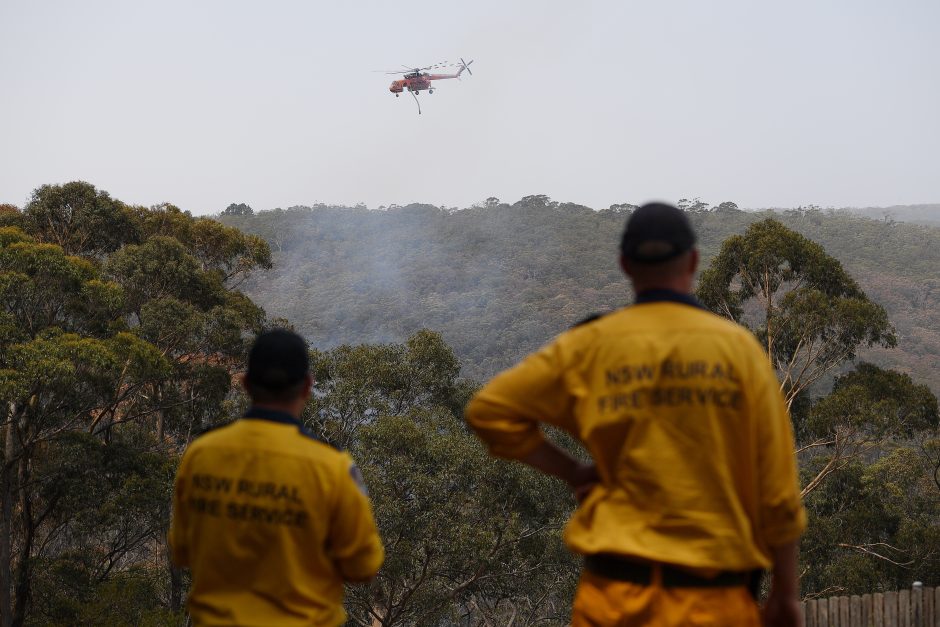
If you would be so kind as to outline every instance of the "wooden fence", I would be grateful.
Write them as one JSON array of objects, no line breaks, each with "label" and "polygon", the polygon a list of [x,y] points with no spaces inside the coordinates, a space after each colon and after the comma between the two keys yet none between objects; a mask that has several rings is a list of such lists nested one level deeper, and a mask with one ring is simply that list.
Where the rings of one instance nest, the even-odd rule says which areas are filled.
[{"label": "wooden fence", "polygon": [[806,601],[801,604],[806,627],[940,627],[940,587],[932,588],[915,585],[912,589],[893,592],[834,597]]}]

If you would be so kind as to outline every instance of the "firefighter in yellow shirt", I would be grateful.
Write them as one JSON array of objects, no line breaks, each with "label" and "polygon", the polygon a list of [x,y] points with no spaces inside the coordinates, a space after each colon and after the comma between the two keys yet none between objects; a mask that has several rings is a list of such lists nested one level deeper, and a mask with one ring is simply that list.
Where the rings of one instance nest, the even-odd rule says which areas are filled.
[{"label": "firefighter in yellow shirt", "polygon": [[[466,410],[467,421],[495,455],[523,462],[568,482],[580,502],[565,530],[565,543],[585,559],[572,613],[572,627],[713,625],[718,626],[760,625],[762,616],[751,589],[756,572],[772,568],[772,589],[762,612],[765,625],[798,625],[799,617],[797,582],[797,541],[806,523],[798,489],[792,429],[776,376],[764,352],[749,330],[703,310],[691,294],[698,258],[693,230],[685,214],[670,205],[650,204],[637,209],[630,217],[621,242],[621,265],[636,293],[635,304],[571,329],[514,367],[496,376],[473,398]],[[583,465],[544,438],[538,424],[556,425],[584,443],[595,464]]]},{"label": "firefighter in yellow shirt", "polygon": [[365,582],[375,576],[385,557],[359,471],[349,456],[315,439],[298,420],[311,391],[307,346],[299,336],[283,329],[260,334],[251,351],[244,383],[253,403],[242,419],[197,438],[186,450],[176,478],[169,540],[175,565],[190,568],[193,581],[187,607],[195,625],[308,626],[334,626],[344,624],[343,582]]}]

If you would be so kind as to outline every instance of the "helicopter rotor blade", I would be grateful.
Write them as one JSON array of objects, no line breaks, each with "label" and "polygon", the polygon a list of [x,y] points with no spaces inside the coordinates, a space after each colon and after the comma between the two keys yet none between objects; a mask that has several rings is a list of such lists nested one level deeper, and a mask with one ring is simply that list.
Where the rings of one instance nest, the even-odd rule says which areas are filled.
[{"label": "helicopter rotor blade", "polygon": [[428,67],[419,68],[419,71],[421,71],[446,67],[454,64],[450,64],[447,60],[442,62],[438,63],[427,66]]},{"label": "helicopter rotor blade", "polygon": [[427,70],[444,68],[447,67],[459,67],[459,65],[445,61],[444,62],[438,63],[424,67],[417,67],[404,65],[400,66],[405,70],[395,70],[391,71],[379,70],[374,70],[375,73],[395,74],[414,73],[419,73]]}]

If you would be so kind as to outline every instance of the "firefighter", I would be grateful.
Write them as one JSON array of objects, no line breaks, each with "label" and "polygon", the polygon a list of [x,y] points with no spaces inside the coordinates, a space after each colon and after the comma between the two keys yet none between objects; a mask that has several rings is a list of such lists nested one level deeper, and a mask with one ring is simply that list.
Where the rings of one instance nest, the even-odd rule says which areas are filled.
[{"label": "firefighter", "polygon": [[187,447],[176,476],[169,538],[174,564],[191,569],[192,585],[187,607],[195,625],[299,625],[334,626],[344,624],[343,585],[347,582],[365,582],[375,576],[385,556],[360,473],[349,456],[318,440],[298,420],[312,389],[306,343],[296,334],[282,329],[261,333],[251,350],[243,384],[253,403],[241,419],[200,436]]},{"label": "firefighter", "polygon": [[[797,586],[797,541],[807,522],[799,494],[791,423],[775,373],[762,347],[747,329],[704,310],[691,293],[699,257],[688,217],[675,207],[656,203],[638,208],[629,219],[621,240],[620,266],[631,281],[636,296],[634,304],[572,328],[512,368],[496,376],[469,402],[466,419],[495,456],[519,460],[567,482],[580,501],[565,530],[566,545],[585,559],[572,611],[572,627],[713,625],[745,626],[762,624],[754,587],[760,570],[772,569],[772,586],[763,610],[764,625],[797,625],[800,619]],[[583,464],[544,438],[539,423],[554,425],[572,434],[590,452],[595,464]]]}]

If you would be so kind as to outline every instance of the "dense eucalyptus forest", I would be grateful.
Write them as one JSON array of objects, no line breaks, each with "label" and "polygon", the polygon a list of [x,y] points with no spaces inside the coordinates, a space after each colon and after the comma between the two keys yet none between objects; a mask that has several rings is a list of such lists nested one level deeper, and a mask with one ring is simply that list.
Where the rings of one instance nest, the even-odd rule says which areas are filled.
[{"label": "dense eucalyptus forest", "polygon": [[[355,625],[564,625],[579,566],[559,541],[563,523],[574,503],[563,487],[520,466],[490,459],[462,422],[462,408],[479,381],[589,314],[626,304],[628,289],[615,265],[616,243],[631,205],[598,211],[531,195],[510,206],[493,199],[461,211],[418,205],[380,210],[317,206],[254,213],[248,205],[231,205],[218,220],[194,217],[172,205],[133,207],[84,182],[39,187],[25,206],[0,205],[0,451],[0,621],[4,625],[183,625],[187,577],[167,562],[165,538],[172,478],[181,452],[204,429],[233,419],[246,402],[234,382],[254,333],[273,325],[292,325],[309,339],[317,391],[303,418],[319,435],[352,452],[366,476],[389,557],[375,582],[348,591],[350,622]],[[940,229],[810,208],[770,213],[745,212],[728,202],[715,206],[683,202],[700,235],[704,259],[698,295],[711,310],[748,325],[768,348],[792,408],[810,527],[803,541],[801,585],[804,597],[897,589],[917,580],[940,585],[940,443],[937,398],[940,363]]]},{"label": "dense eucalyptus forest", "polygon": [[[580,205],[556,203],[544,196],[530,196],[510,205],[493,198],[477,206],[455,211],[421,204],[377,210],[316,205],[248,214],[249,207],[235,205],[221,216],[223,222],[266,239],[277,262],[271,271],[255,274],[243,288],[270,313],[287,318],[317,346],[330,347],[346,343],[400,341],[423,327],[439,331],[461,359],[464,376],[482,379],[510,364],[587,314],[619,307],[629,302],[629,289],[616,264],[617,241],[632,205],[616,205],[598,212]],[[712,207],[699,200],[683,202],[699,234],[704,268],[727,238],[772,215],[795,232],[811,237],[839,262],[869,296],[885,308],[899,340],[895,348],[863,347],[861,354],[867,360],[908,373],[940,394],[940,301],[940,229],[916,224],[863,218],[853,214],[809,208],[771,212],[745,212],[729,201]]]}]

